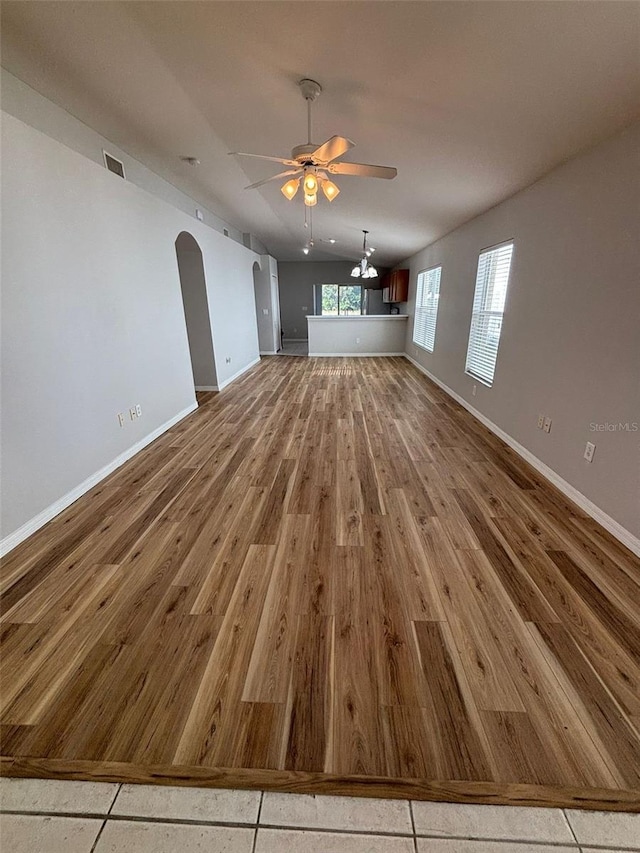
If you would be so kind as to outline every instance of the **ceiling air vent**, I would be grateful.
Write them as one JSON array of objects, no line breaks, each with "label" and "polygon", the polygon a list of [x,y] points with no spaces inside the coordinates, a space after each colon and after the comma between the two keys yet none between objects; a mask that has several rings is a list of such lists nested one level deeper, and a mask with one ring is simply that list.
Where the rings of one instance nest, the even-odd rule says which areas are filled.
[{"label": "ceiling air vent", "polygon": [[103,155],[106,168],[110,171],[125,179],[124,164],[107,152],[103,150]]}]

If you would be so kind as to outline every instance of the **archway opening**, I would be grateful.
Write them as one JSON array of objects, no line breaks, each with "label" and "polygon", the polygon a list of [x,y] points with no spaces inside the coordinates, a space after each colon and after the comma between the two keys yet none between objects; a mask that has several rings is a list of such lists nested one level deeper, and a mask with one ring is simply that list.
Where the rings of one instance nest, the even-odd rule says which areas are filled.
[{"label": "archway opening", "polygon": [[181,232],[175,241],[175,245],[189,348],[195,390],[203,391],[217,390],[217,378],[204,266],[202,252],[195,238],[189,232]]}]

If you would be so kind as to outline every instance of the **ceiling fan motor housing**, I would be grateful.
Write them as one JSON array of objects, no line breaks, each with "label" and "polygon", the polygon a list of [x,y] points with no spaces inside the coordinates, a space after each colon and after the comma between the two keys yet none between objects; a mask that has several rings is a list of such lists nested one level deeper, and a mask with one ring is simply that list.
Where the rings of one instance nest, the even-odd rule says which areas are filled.
[{"label": "ceiling fan motor housing", "polygon": [[291,154],[292,158],[303,164],[313,165],[315,162],[311,156],[311,155],[318,147],[318,145],[314,143],[308,143],[306,144],[299,145],[293,148]]},{"label": "ceiling fan motor housing", "polygon": [[321,85],[315,81],[308,78],[302,78],[298,84],[303,96],[306,100],[314,101],[319,96],[322,91]]}]

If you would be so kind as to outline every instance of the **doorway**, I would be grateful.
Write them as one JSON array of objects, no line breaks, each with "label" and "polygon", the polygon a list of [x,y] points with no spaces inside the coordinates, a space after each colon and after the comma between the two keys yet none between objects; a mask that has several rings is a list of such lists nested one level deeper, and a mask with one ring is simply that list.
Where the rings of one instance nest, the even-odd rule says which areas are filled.
[{"label": "doorway", "polygon": [[202,252],[195,238],[189,232],[181,232],[176,240],[175,245],[188,340],[194,384],[196,391],[208,391],[217,390],[217,378],[204,266]]}]

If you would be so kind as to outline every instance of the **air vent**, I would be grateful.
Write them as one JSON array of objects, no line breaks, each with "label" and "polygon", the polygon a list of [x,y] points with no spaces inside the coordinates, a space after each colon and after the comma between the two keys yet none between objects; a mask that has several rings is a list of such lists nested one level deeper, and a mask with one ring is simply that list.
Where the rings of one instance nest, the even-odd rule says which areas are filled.
[{"label": "air vent", "polygon": [[125,180],[125,172],[123,163],[111,155],[107,152],[103,150],[103,155],[106,168]]}]

